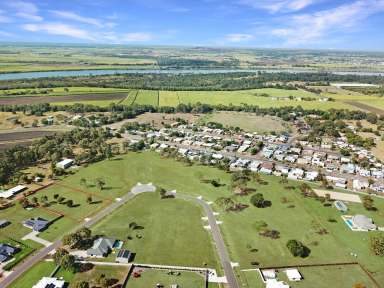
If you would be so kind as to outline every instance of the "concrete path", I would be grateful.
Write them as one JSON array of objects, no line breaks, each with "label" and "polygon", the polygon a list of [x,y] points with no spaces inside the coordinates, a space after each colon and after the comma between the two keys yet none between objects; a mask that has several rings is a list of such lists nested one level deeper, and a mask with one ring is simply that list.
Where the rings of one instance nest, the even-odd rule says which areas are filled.
[{"label": "concrete path", "polygon": [[43,245],[43,246],[48,247],[53,244],[50,242],[44,239],[38,237],[39,232],[37,231],[32,231],[23,237],[22,240],[31,240],[38,243]]}]

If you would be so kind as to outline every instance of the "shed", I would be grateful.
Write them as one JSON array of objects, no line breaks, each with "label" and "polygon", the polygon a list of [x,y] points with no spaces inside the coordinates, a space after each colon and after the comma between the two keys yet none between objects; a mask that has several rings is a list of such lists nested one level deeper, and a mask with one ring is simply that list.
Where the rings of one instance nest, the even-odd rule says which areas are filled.
[{"label": "shed", "polygon": [[302,276],[299,271],[298,269],[293,268],[291,269],[286,269],[285,272],[290,282],[291,281],[300,281],[302,280]]},{"label": "shed", "polygon": [[131,258],[132,254],[129,250],[124,249],[120,249],[116,257],[116,262],[121,263],[129,263],[129,262]]}]

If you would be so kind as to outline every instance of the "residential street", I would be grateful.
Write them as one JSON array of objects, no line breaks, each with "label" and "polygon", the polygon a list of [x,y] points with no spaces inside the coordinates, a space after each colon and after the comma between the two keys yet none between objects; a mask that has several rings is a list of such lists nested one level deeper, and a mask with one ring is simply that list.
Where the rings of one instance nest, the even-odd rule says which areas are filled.
[{"label": "residential street", "polygon": [[[0,288],[4,288],[7,287],[20,276],[25,273],[29,269],[47,256],[51,252],[61,246],[61,240],[58,240],[49,246],[40,250],[35,254],[28,258],[23,262],[16,266],[15,270],[7,277],[0,283]],[[76,227],[73,231],[78,229],[84,227],[88,228],[95,224],[106,216],[108,215],[131,199],[137,195],[129,191],[124,197],[122,197],[120,201],[114,202],[91,218],[88,222],[85,222],[81,225]]]},{"label": "residential street", "polygon": [[208,218],[209,226],[210,224],[212,234],[221,263],[230,288],[239,288],[237,281],[229,256],[228,252],[223,239],[211,206],[208,203],[201,199],[187,195],[175,194],[176,198],[193,201],[197,203],[202,206]]}]

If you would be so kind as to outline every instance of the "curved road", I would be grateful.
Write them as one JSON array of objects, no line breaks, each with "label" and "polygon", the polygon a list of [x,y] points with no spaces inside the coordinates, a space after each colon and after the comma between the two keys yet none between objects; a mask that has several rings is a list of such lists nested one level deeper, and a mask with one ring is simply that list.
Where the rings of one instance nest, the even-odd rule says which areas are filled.
[{"label": "curved road", "polygon": [[202,206],[208,218],[208,222],[211,228],[212,234],[221,263],[230,288],[239,288],[235,274],[232,266],[230,260],[229,255],[227,250],[215,217],[213,211],[211,207],[208,203],[201,199],[187,195],[179,194],[174,194],[177,198],[185,200],[195,201],[197,203]]}]

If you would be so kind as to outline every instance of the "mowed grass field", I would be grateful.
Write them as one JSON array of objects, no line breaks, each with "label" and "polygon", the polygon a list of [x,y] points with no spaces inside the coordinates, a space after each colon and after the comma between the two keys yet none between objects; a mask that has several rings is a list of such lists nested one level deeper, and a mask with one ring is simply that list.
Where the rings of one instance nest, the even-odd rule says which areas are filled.
[{"label": "mowed grass field", "polygon": [[[128,281],[128,287],[142,288],[156,287],[156,284],[160,283],[165,287],[171,287],[172,284],[176,284],[180,287],[187,288],[205,288],[205,281],[204,276],[198,274],[193,272],[180,272],[180,275],[168,275],[168,270],[159,270],[147,269],[142,272],[139,278],[130,277]],[[216,286],[208,286],[211,287],[218,287]]]},{"label": "mowed grass field", "polygon": [[[200,208],[196,204],[177,199],[160,199],[159,193],[149,193],[138,196],[129,202],[93,227],[92,230],[95,235],[104,235],[125,241],[124,247],[136,253],[134,261],[138,263],[143,263],[200,267],[208,266],[215,269],[217,265],[212,243],[209,232],[202,227],[206,224],[200,218],[204,216]],[[137,223],[143,229],[133,230],[129,228],[129,224],[133,222]]]},{"label": "mowed grass field", "polygon": [[[272,206],[264,209],[251,206],[243,211],[236,213],[223,211],[214,204],[214,209],[220,213],[218,220],[224,222],[220,226],[230,254],[231,261],[239,263],[238,273],[243,282],[244,273],[239,271],[243,269],[255,268],[251,262],[259,262],[261,266],[271,266],[336,263],[358,261],[380,282],[384,281],[384,259],[371,254],[369,243],[370,236],[376,233],[352,232],[344,223],[339,212],[332,206],[326,207],[316,200],[302,197],[298,188],[291,190],[285,188],[286,184],[280,184],[280,178],[272,176],[261,176],[268,184],[262,185],[250,180],[249,187],[254,188],[272,202]],[[154,194],[145,194],[133,200],[94,227],[95,231],[126,240],[130,232],[135,240],[125,242],[126,247],[136,252],[139,260],[168,261],[187,264],[192,262],[199,266],[204,262],[203,258],[214,259],[203,249],[208,249],[211,242],[209,234],[202,229],[201,210],[191,203],[179,201],[175,199],[161,200]],[[78,199],[72,196],[76,204],[86,200],[76,189],[80,189],[101,197],[112,199],[126,194],[137,182],[146,183],[151,182],[155,185],[170,190],[176,189],[178,193],[201,196],[208,201],[214,201],[220,197],[234,197],[238,202],[249,204],[250,196],[234,196],[230,188],[230,174],[217,169],[198,165],[188,166],[170,159],[163,159],[153,151],[142,153],[131,153],[111,160],[93,164],[86,168],[82,168],[74,175],[67,177],[60,183],[73,187],[67,192],[58,192],[62,194],[71,192],[79,194]],[[375,198],[376,212],[366,211],[361,204],[348,204],[350,215],[364,214],[372,218],[380,226],[384,226],[384,200]],[[308,258],[296,258],[291,255],[286,247],[286,242],[291,239],[300,240],[312,250]],[[65,216],[57,222],[57,233],[50,228],[41,234],[43,238],[52,236],[46,233],[52,233],[58,237],[73,229],[75,221]],[[270,229],[274,229],[280,232],[280,238],[275,240],[259,236],[256,225],[259,220],[265,221]],[[198,251],[203,255],[194,255],[189,258],[184,256],[191,251],[185,244],[202,238],[205,244],[199,244]],[[132,220],[143,226],[142,239],[135,239],[136,235],[126,228]],[[101,191],[91,183],[98,177],[102,177],[107,181],[106,189]],[[12,214],[44,212],[39,209],[25,211],[16,206]],[[216,188],[201,180],[218,179],[223,186]],[[353,275],[370,287],[370,283],[366,283],[366,274],[357,272]],[[81,220],[88,213],[72,210],[72,216]],[[94,212],[92,205],[84,204],[75,209],[85,209],[90,213]],[[337,278],[333,277],[322,280],[331,286]],[[80,185],[81,177],[91,184],[87,188]],[[302,287],[311,287],[312,282],[303,282]],[[194,234],[190,236],[186,226],[191,226]],[[295,187],[299,186],[300,182],[289,182]],[[24,234],[14,229],[12,233]],[[43,190],[38,195],[48,194]],[[162,254],[163,249],[171,254]],[[350,253],[358,254],[355,259]],[[322,229],[328,233],[320,233]],[[328,220],[335,219],[335,223]]]}]

